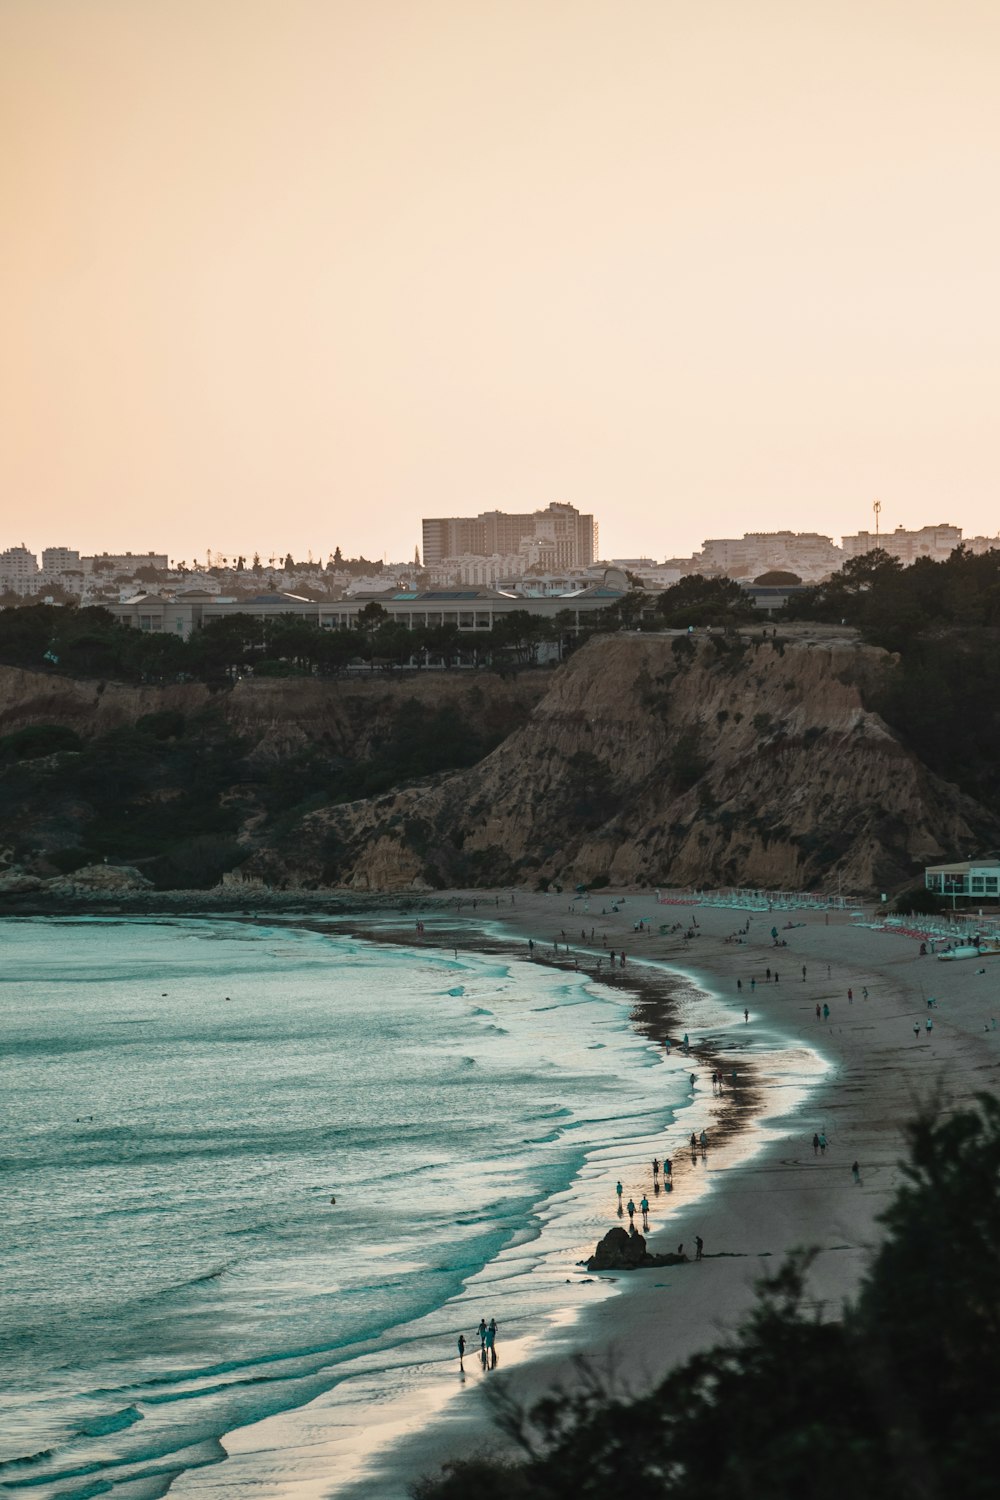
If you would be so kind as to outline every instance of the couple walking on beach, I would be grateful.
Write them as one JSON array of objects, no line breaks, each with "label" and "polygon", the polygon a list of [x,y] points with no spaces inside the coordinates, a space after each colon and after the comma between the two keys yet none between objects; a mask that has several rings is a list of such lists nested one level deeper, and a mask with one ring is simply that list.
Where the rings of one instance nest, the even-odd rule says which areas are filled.
[{"label": "couple walking on beach", "polygon": [[[483,1368],[494,1368],[497,1362],[496,1347],[496,1340],[498,1325],[493,1317],[488,1324],[482,1318],[477,1331],[480,1338],[481,1350],[481,1360]],[[464,1370],[464,1359],[466,1348],[466,1340],[464,1334],[460,1334],[457,1341],[460,1369]]]}]

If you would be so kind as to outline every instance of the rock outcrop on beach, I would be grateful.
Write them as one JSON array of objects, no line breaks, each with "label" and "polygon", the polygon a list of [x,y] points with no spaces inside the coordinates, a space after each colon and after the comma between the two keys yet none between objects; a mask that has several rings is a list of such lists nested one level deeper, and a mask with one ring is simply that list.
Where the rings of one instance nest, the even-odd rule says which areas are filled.
[{"label": "rock outcrop on beach", "polygon": [[1000,843],[997,817],[929,771],[865,702],[894,659],[848,635],[801,632],[782,640],[756,635],[614,635],[593,639],[550,679],[550,688],[527,722],[478,765],[426,785],[310,813],[277,846],[257,852],[248,867],[272,883],[341,885],[362,890],[449,888],[496,884],[745,885],[799,889],[838,885],[845,891],[895,890],[935,859],[958,856]]},{"label": "rock outcrop on beach", "polygon": [[631,1234],[621,1227],[613,1227],[599,1242],[594,1253],[585,1264],[588,1271],[615,1271],[684,1264],[688,1262],[688,1257],[682,1253],[653,1254],[647,1251],[645,1238],[639,1231]]}]

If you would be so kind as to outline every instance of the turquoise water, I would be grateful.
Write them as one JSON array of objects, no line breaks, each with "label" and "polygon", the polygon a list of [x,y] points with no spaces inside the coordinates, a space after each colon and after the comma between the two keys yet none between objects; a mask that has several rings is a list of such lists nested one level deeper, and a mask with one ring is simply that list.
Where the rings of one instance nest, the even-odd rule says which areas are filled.
[{"label": "turquoise water", "polygon": [[5,921],[0,997],[4,1253],[0,1258],[0,1358],[5,1390],[0,1456],[0,1492],[78,1499],[105,1493],[134,1500],[163,1494],[182,1469],[219,1461],[222,1433],[306,1402],[351,1375],[352,1362],[384,1352],[387,1391],[400,1330],[440,1308],[513,1243],[530,1246],[539,1225],[593,1154],[663,1127],[680,1081],[629,1025],[626,998],[580,977],[517,961],[407,949],[254,923],[96,920]]}]

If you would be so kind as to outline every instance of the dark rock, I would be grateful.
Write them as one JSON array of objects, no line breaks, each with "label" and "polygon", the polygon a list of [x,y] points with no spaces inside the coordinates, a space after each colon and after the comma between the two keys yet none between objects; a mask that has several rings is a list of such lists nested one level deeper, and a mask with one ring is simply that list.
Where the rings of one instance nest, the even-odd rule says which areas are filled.
[{"label": "dark rock", "polygon": [[610,1230],[598,1244],[594,1253],[585,1264],[588,1271],[608,1271],[629,1270],[637,1268],[683,1264],[687,1262],[686,1255],[668,1254],[654,1255],[647,1252],[645,1239],[640,1233],[630,1234],[621,1227],[615,1227]]}]

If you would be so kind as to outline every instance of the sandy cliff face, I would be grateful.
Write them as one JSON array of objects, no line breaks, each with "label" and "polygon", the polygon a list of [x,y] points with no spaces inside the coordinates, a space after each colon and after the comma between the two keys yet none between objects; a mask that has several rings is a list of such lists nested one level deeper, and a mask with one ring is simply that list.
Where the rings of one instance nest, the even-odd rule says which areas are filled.
[{"label": "sandy cliff face", "polygon": [[618,635],[593,640],[558,673],[528,723],[479,765],[436,784],[312,814],[276,850],[256,856],[255,868],[272,880],[331,883],[374,889],[550,880],[569,885],[607,875],[613,883],[739,883],[802,888],[840,878],[846,890],[891,887],[910,877],[924,862],[997,842],[1000,832],[992,815],[929,772],[863,704],[863,687],[890,663],[885,653],[847,639],[773,641]]}]

